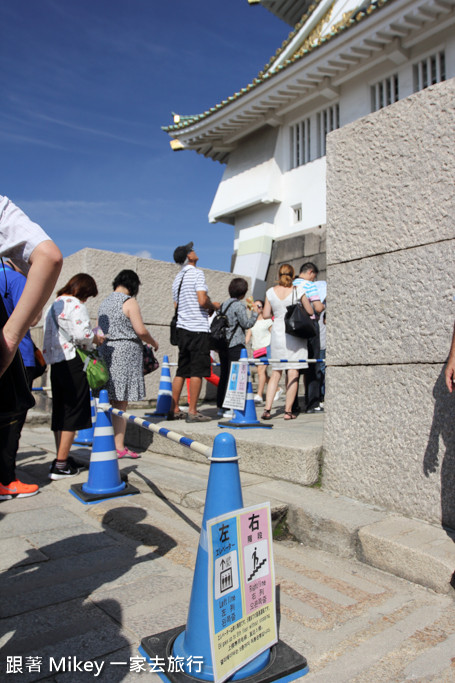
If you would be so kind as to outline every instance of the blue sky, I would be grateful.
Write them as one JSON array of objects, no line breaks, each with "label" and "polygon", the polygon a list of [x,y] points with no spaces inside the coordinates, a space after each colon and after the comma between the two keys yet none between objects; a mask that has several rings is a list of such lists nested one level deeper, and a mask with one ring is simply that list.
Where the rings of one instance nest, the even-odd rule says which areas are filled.
[{"label": "blue sky", "polygon": [[224,167],[193,152],[172,152],[161,126],[170,124],[172,110],[182,114],[200,113],[250,82],[289,33],[289,27],[260,6],[249,6],[247,0],[2,0],[0,6],[0,78],[2,97],[0,112],[1,177],[0,193],[8,196],[46,229],[66,256],[87,246],[171,261],[174,247],[194,239],[202,267],[229,270],[233,241],[233,227],[222,224],[209,225],[207,215]]}]

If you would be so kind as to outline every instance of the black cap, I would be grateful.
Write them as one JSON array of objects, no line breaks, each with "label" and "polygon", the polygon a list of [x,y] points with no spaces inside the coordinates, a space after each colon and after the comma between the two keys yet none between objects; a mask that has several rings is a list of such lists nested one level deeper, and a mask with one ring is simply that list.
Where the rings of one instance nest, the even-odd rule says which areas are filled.
[{"label": "black cap", "polygon": [[178,264],[182,264],[186,261],[187,256],[193,249],[194,244],[195,243],[191,242],[186,245],[182,246],[178,246],[175,250],[173,255],[174,261]]}]

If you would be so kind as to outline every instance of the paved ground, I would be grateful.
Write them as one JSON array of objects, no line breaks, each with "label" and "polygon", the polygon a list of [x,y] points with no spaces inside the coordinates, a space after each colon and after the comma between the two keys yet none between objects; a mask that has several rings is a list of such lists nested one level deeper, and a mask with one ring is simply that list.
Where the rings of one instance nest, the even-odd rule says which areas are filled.
[{"label": "paved ground", "polygon": [[[110,681],[158,680],[155,674],[133,672],[139,642],[144,637],[185,623],[201,520],[200,500],[209,472],[205,465],[149,452],[138,462],[121,462],[121,469],[129,472],[130,481],[140,488],[141,494],[85,507],[68,493],[69,481],[51,483],[47,478],[48,467],[54,456],[50,432],[46,425],[25,426],[18,463],[22,479],[42,483],[42,491],[33,498],[0,502],[1,633],[0,670],[4,681],[88,681],[96,672],[51,672],[52,661],[94,660],[101,671],[98,680]],[[400,683],[406,681],[448,683],[455,680],[455,603],[450,595],[442,595],[348,558],[344,558],[293,542],[275,542],[274,547],[279,605],[280,637],[307,658],[311,670],[304,680],[325,683]],[[241,475],[245,504],[255,503],[258,496],[275,485],[274,480],[248,473]],[[176,491],[186,483],[185,505],[168,495],[173,480]],[[89,450],[75,448],[75,454],[87,461]],[[87,481],[86,470],[72,481]],[[22,673],[7,673],[7,664],[12,669],[22,667]]]}]

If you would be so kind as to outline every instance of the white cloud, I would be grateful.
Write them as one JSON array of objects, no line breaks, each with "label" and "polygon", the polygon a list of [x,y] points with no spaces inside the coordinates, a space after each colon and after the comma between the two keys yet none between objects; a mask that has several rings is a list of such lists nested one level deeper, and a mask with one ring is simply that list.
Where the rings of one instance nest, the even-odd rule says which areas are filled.
[{"label": "white cloud", "polygon": [[133,255],[141,258],[151,259],[152,257],[152,255],[150,251],[146,250],[140,250]]}]

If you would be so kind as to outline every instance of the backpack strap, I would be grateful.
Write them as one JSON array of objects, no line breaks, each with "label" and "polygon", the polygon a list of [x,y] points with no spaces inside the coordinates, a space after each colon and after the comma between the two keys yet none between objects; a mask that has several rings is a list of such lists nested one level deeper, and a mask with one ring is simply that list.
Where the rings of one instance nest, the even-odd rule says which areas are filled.
[{"label": "backpack strap", "polygon": [[183,282],[183,280],[185,276],[187,271],[183,274],[179,287],[177,296],[177,300],[175,310],[175,315],[179,314],[178,313],[178,309],[180,293]]}]

